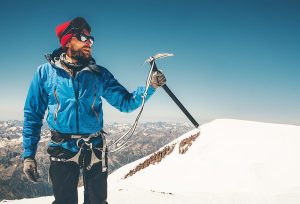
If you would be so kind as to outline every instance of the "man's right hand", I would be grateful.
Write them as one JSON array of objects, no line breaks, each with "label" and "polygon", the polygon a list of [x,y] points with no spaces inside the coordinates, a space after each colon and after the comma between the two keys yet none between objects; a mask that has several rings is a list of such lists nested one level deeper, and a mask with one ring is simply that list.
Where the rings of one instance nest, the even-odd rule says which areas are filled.
[{"label": "man's right hand", "polygon": [[159,87],[162,87],[166,82],[166,78],[163,72],[161,71],[163,70],[159,70],[152,72],[152,74],[150,83],[155,89]]},{"label": "man's right hand", "polygon": [[40,177],[37,171],[37,164],[35,159],[30,158],[26,158],[24,161],[24,166],[23,171],[28,179],[33,182],[38,182],[38,180]]}]

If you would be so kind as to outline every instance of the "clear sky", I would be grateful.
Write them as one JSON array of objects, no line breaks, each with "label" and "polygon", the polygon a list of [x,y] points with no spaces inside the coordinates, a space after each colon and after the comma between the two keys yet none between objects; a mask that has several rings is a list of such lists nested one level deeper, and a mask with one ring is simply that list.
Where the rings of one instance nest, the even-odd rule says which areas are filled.
[{"label": "clear sky", "polygon": [[[0,9],[1,41],[0,79],[1,87],[0,120],[15,119],[23,119],[23,107],[29,84],[37,67],[46,61],[43,55],[58,47],[59,43],[55,33],[55,27],[59,24],[78,16],[85,17],[91,26],[95,42],[93,46],[93,55],[97,63],[108,68],[130,92],[140,85],[144,85],[149,65],[141,66],[147,57],[160,52],[174,52],[175,56],[158,61],[158,65],[165,73],[169,87],[198,121],[200,123],[217,118],[231,118],[281,123],[300,124],[300,0],[239,0],[233,1],[195,0],[102,0],[94,1],[20,0],[1,1]],[[184,115],[161,88],[147,103],[142,117],[142,121],[179,121],[188,122]],[[105,122],[133,121],[137,113],[123,114],[104,104],[104,116]]]}]

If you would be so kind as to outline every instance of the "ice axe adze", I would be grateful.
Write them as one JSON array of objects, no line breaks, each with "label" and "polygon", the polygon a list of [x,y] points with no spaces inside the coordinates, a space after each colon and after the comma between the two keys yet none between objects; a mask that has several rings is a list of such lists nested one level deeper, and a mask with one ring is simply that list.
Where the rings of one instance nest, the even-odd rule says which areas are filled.
[{"label": "ice axe adze", "polygon": [[[187,110],[173,93],[168,87],[165,83],[162,87],[173,100],[177,105],[183,112],[193,124],[197,129],[199,126],[199,125],[189,112]],[[158,70],[155,62],[158,59],[167,57],[171,56],[175,56],[173,54],[167,53],[160,53],[153,56],[146,60],[146,62],[149,62],[151,66],[153,71],[157,71]]]}]

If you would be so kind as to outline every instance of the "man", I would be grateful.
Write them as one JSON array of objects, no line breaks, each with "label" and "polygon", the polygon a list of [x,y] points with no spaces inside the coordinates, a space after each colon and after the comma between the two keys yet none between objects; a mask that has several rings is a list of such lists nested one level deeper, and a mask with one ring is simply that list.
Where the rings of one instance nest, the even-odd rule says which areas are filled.
[{"label": "man", "polygon": [[[61,47],[46,57],[48,62],[38,67],[30,86],[25,104],[24,111],[23,145],[24,149],[24,172],[28,179],[34,182],[39,178],[35,156],[40,136],[42,122],[46,109],[48,113],[46,120],[51,131],[51,139],[47,151],[50,155],[51,162],[49,172],[55,199],[54,204],[71,204],[78,203],[77,186],[81,168],[83,172],[85,192],[84,199],[84,204],[105,204],[107,197],[107,148],[103,128],[102,98],[106,99],[111,105],[123,112],[129,112],[138,108],[142,103],[146,87],[139,87],[133,93],[129,93],[114,77],[106,68],[97,65],[91,54],[92,46],[94,39],[91,35],[91,28],[84,18],[78,17],[56,27],[56,34],[60,41]],[[152,73],[151,84],[147,92],[146,101],[154,93],[155,89],[163,85],[167,81],[161,71]]]}]

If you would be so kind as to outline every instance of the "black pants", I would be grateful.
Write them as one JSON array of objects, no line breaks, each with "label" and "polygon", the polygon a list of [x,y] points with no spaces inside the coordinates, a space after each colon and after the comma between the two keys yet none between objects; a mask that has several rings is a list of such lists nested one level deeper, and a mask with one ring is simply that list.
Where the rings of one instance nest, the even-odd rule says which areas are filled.
[{"label": "black pants", "polygon": [[[53,187],[53,191],[55,199],[54,204],[78,204],[78,197],[77,186],[80,172],[79,167],[75,162],[69,162],[51,161],[50,168],[49,172]],[[84,204],[107,204],[106,200],[107,198],[107,171],[102,173],[102,167],[100,163],[94,165],[90,170],[86,170],[85,175],[85,180],[86,186],[84,198]]]},{"label": "black pants", "polygon": [[[79,179],[80,172],[80,168],[78,164],[74,162],[51,161],[49,172],[52,183],[55,200],[53,204],[78,204],[78,196],[77,187]],[[95,164],[94,164],[90,170],[84,170],[84,181],[85,185],[84,194],[84,204],[107,204],[107,180],[108,172],[102,172],[102,163],[100,162]],[[68,159],[74,156],[76,153],[71,152],[59,146],[55,147],[50,147],[46,150],[51,156],[59,158],[63,158]],[[95,152],[97,157],[101,158],[101,152]],[[107,153],[105,158],[105,162],[107,166]]]}]

